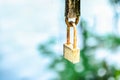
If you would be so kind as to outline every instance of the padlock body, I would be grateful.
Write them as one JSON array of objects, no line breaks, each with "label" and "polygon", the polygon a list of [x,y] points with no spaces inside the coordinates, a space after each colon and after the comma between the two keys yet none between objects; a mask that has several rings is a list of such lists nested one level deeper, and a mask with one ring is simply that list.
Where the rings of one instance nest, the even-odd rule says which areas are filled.
[{"label": "padlock body", "polygon": [[67,45],[69,44],[64,44],[63,46],[64,58],[68,60],[73,63],[78,63],[80,60],[80,49],[76,48],[74,49],[72,44]]}]

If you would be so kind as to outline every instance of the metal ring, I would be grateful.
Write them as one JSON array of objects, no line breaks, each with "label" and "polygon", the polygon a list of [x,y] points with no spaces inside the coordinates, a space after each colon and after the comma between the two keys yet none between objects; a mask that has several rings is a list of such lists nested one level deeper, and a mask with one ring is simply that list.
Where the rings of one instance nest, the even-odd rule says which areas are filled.
[{"label": "metal ring", "polygon": [[73,21],[69,22],[67,17],[66,19],[65,17],[65,21],[67,25],[67,27],[72,27],[74,26],[70,23],[75,23],[77,25],[79,21],[79,17],[77,17],[75,21],[76,22],[71,22]]}]

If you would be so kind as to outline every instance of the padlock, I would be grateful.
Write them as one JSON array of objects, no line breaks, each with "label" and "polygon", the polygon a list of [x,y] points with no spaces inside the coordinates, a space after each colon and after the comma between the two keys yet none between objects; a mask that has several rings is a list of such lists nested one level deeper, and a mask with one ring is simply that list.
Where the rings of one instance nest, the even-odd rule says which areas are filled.
[{"label": "padlock", "polygon": [[[78,63],[80,60],[80,50],[81,49],[77,48],[77,34],[76,25],[77,25],[79,21],[80,11],[80,0],[66,0],[65,3],[66,4],[65,7],[65,21],[67,25],[67,40],[65,44],[64,43],[63,48],[64,58],[68,60],[73,63]],[[73,43],[70,42],[70,27],[73,27],[74,34],[73,39]],[[75,18],[75,21],[69,21],[69,19],[73,18],[71,19]]]},{"label": "padlock", "polygon": [[80,60],[80,50],[81,49],[77,48],[77,37],[76,24],[72,22],[71,21],[71,25],[73,25],[74,36],[73,37],[73,43],[74,44],[70,43],[70,26],[67,26],[67,43],[64,44],[63,47],[64,58],[68,60],[73,63],[78,63]]}]

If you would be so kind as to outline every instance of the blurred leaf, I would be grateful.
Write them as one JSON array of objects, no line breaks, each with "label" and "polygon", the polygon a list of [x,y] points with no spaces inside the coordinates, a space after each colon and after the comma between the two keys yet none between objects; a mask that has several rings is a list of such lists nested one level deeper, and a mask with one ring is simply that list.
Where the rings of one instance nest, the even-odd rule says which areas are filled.
[{"label": "blurred leaf", "polygon": [[[55,57],[51,57],[51,58],[53,62],[49,65],[48,69],[54,70],[54,71],[58,73],[59,77],[58,76],[58,80],[108,80],[108,78],[112,76],[113,77],[115,78],[116,76],[120,75],[120,72],[113,67],[114,66],[109,66],[105,60],[104,60],[101,62],[97,62],[94,57],[93,55],[89,55],[92,53],[93,54],[95,50],[101,47],[102,46],[103,48],[107,48],[111,50],[116,49],[120,44],[120,37],[112,35],[100,36],[93,33],[89,31],[87,26],[88,26],[87,22],[83,19],[81,19],[81,22],[79,27],[82,29],[82,33],[81,33],[83,36],[82,41],[83,39],[83,47],[80,52],[81,62],[76,64],[73,64],[67,60],[62,57],[64,56]],[[56,55],[52,48],[55,44],[55,38],[50,40],[42,44],[40,44],[39,49],[42,55],[49,56],[56,56]],[[87,40],[91,37],[92,37],[98,42],[97,44],[93,46],[88,46],[87,44]]]}]

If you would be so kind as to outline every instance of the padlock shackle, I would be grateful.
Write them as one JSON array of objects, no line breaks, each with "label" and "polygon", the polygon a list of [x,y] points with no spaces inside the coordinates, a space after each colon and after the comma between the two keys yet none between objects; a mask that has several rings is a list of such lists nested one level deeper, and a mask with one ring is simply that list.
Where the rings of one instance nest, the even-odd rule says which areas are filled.
[{"label": "padlock shackle", "polygon": [[73,29],[73,48],[77,48],[77,33],[76,24],[74,22],[70,22],[70,25],[67,25],[67,44],[69,45],[71,43],[70,40],[70,28],[72,25]]},{"label": "padlock shackle", "polygon": [[67,43],[69,46],[70,42],[70,27],[67,27]]},{"label": "padlock shackle", "polygon": [[73,48],[77,48],[77,31],[75,23],[71,23],[73,24],[73,33],[74,31],[73,38]]}]

